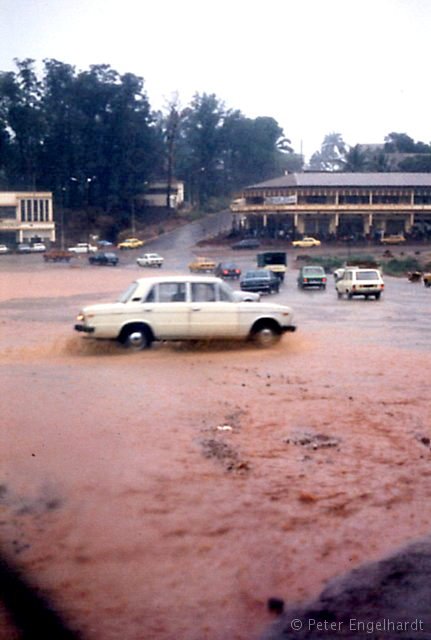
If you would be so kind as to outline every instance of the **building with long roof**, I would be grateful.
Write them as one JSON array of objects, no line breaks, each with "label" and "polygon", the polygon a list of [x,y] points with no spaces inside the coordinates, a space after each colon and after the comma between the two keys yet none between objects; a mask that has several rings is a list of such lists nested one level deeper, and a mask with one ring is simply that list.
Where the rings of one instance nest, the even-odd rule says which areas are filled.
[{"label": "building with long roof", "polygon": [[235,226],[247,233],[272,237],[282,236],[293,237],[304,235],[313,235],[321,237],[337,237],[351,235],[370,237],[378,235],[399,233],[408,234],[415,230],[431,231],[431,173],[352,173],[330,172],[291,173],[244,188],[242,195],[231,203]]}]

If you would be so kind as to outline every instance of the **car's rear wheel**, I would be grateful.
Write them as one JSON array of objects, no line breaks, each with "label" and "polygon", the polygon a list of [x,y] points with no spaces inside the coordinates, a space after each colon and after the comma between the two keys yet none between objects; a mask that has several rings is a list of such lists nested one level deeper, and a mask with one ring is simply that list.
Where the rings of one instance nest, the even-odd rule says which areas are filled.
[{"label": "car's rear wheel", "polygon": [[379,292],[375,294],[375,299],[378,300],[379,300],[381,296],[381,292]]},{"label": "car's rear wheel", "polygon": [[120,335],[119,340],[124,347],[131,351],[140,351],[149,348],[152,342],[152,338],[149,329],[143,325],[134,325],[125,328]]},{"label": "car's rear wheel", "polygon": [[267,348],[272,346],[276,344],[281,338],[281,334],[279,330],[274,326],[267,324],[262,324],[253,330],[252,335],[252,339],[254,343],[258,346],[263,348]]}]

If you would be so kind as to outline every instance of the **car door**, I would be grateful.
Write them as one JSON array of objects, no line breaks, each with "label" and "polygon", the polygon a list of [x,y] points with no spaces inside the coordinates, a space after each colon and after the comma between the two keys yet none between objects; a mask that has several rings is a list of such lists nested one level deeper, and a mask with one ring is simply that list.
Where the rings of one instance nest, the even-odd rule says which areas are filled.
[{"label": "car door", "polygon": [[189,335],[189,309],[190,305],[187,299],[187,289],[186,282],[178,282],[173,280],[156,284],[149,293],[146,299],[142,304],[142,316],[152,328],[156,337],[160,339],[186,339]]},{"label": "car door", "polygon": [[238,335],[239,327],[239,318],[238,303],[234,302],[217,283],[199,282],[192,282],[190,291],[191,295],[189,328],[190,326],[190,337],[197,339],[209,339],[234,337]]}]

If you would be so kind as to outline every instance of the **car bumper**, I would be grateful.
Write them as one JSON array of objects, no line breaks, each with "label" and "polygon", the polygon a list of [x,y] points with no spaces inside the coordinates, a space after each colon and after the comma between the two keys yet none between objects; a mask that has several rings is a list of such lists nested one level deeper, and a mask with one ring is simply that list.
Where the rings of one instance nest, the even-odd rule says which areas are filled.
[{"label": "car bumper", "polygon": [[300,286],[305,287],[326,286],[326,281],[320,280],[309,280],[305,282],[300,282]]},{"label": "car bumper", "polygon": [[251,292],[268,292],[271,290],[271,286],[270,286],[266,284],[261,284],[255,283],[257,284],[241,284],[241,289],[242,291]]},{"label": "car bumper", "polygon": [[94,333],[95,330],[94,327],[86,326],[88,325],[79,324],[75,324],[74,327],[75,330],[79,332],[87,333],[89,334]]},{"label": "car bumper", "polygon": [[291,332],[295,332],[297,328],[295,325],[287,325],[289,326],[285,326],[281,327],[281,329],[282,333]]}]

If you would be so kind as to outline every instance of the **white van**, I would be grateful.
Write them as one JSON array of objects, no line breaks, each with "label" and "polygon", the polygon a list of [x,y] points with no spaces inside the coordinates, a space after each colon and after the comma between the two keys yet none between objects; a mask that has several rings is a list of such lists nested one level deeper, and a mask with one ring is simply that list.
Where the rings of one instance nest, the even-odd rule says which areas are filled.
[{"label": "white van", "polygon": [[345,295],[350,299],[354,296],[363,296],[367,298],[373,295],[377,301],[379,299],[384,289],[384,282],[381,273],[378,269],[370,268],[347,267],[335,282],[335,287],[339,298]]}]

